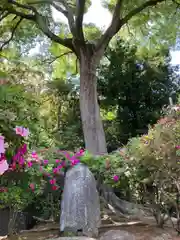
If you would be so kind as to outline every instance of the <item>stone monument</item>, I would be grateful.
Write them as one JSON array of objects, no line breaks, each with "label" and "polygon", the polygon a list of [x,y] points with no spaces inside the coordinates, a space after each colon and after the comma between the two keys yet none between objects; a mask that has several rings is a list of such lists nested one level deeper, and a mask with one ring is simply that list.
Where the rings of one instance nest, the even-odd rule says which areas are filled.
[{"label": "stone monument", "polygon": [[89,237],[98,237],[98,229],[100,226],[101,221],[100,214],[100,203],[99,196],[98,192],[96,188],[96,183],[95,179],[93,175],[86,165],[79,163],[68,170],[65,177],[65,182],[64,189],[62,197],[61,205],[60,228],[60,232],[70,232],[76,234],[80,231],[82,235]]}]

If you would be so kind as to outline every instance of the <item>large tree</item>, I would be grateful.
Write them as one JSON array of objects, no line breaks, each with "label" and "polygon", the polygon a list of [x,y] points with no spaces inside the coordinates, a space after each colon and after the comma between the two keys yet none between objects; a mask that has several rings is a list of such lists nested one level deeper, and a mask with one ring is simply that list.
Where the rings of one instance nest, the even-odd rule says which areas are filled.
[{"label": "large tree", "polygon": [[[9,16],[13,16],[12,21],[15,22],[11,35],[7,42],[11,41],[15,32],[22,22],[26,20],[28,27],[29,27],[27,20],[35,25],[51,40],[67,48],[76,55],[79,61],[80,83],[80,103],[81,117],[83,129],[86,148],[94,154],[102,154],[107,152],[105,136],[100,114],[97,98],[97,90],[96,69],[110,41],[122,28],[126,24],[139,13],[147,12],[147,16],[151,19],[150,9],[156,7],[154,11],[160,13],[160,9],[164,9],[165,3],[169,9],[174,5],[173,9],[178,6],[178,2],[174,0],[170,1],[160,0],[144,0],[128,1],[122,0],[110,1],[109,8],[113,12],[111,24],[101,36],[95,41],[91,42],[85,37],[83,25],[83,18],[89,4],[89,1],[85,0],[70,1],[62,0],[1,0],[0,7],[1,15],[0,20],[5,21]],[[70,37],[62,37],[56,33],[57,31],[57,25],[53,27],[53,20],[51,14],[51,10],[50,6],[54,7],[60,14],[62,14],[67,18],[71,34]]]}]

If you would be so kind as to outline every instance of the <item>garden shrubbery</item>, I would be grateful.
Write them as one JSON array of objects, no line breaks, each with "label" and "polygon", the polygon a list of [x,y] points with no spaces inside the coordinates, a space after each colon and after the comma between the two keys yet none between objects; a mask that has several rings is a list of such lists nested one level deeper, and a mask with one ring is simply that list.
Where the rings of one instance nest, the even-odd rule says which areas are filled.
[{"label": "garden shrubbery", "polygon": [[[117,151],[107,156],[98,157],[96,161],[91,157],[86,154],[82,159],[91,169],[96,176],[100,175],[102,180],[116,189],[118,188],[121,193],[127,200],[132,201],[132,200],[147,206],[151,209],[153,213],[158,225],[162,227],[165,222],[171,217],[174,216],[179,219],[180,215],[180,111],[180,107],[178,105],[172,109],[166,109],[166,113],[155,125],[150,127],[147,135],[142,136],[130,139],[130,140],[126,147],[126,151]],[[179,226],[177,226],[178,230],[180,230]]]},{"label": "garden shrubbery", "polygon": [[[154,215],[158,225],[163,226],[164,222],[174,214],[179,220],[180,212],[180,113],[178,106],[166,113],[155,125],[150,127],[147,135],[145,135],[131,139],[125,148],[104,156],[93,156],[86,151],[81,150],[75,153],[65,151],[61,151],[57,148],[40,149],[32,150],[27,140],[21,140],[22,146],[18,149],[13,151],[13,157],[3,155],[7,160],[10,167],[0,178],[0,207],[14,209],[22,211],[30,205],[36,206],[37,201],[43,202],[40,210],[40,203],[37,209],[40,213],[49,212],[43,217],[58,219],[59,207],[59,202],[63,188],[63,178],[67,168],[82,162],[88,166],[98,180],[102,182],[111,185],[115,190],[119,189],[123,198],[129,201],[134,201],[145,205],[152,209]],[[21,131],[16,133],[22,136]],[[1,161],[4,161],[2,157]]]}]

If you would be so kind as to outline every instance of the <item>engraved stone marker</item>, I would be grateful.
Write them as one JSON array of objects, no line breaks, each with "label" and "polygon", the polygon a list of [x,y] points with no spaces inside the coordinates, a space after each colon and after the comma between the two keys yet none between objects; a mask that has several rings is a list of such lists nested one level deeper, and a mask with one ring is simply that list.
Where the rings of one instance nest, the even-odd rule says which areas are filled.
[{"label": "engraved stone marker", "polygon": [[98,233],[98,229],[100,226],[101,221],[100,216],[100,206],[99,195],[96,188],[96,182],[94,177],[88,167],[80,163],[67,171],[65,178],[65,182],[64,189],[62,197],[61,205],[60,228],[60,232],[68,232],[77,233],[78,231],[82,231],[82,234],[89,237],[97,237]]}]

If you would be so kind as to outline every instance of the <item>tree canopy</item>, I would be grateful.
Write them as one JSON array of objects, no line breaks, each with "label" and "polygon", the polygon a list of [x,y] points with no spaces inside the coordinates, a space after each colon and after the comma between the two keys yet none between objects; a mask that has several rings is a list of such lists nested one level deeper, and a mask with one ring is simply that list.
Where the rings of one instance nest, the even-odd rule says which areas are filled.
[{"label": "tree canopy", "polygon": [[[111,39],[119,30],[121,28],[128,23],[132,28],[130,29],[136,29],[140,28],[147,37],[148,39],[155,32],[155,37],[160,36],[165,40],[175,40],[178,33],[179,19],[179,1],[171,0],[166,1],[162,0],[151,0],[147,1],[137,0],[132,4],[132,1],[115,0],[103,2],[104,7],[108,8],[113,13],[112,22],[108,29],[103,33],[96,34],[97,38],[93,34],[93,40],[87,33],[86,27],[83,23],[83,17],[85,13],[90,5],[90,1],[81,0],[83,1],[45,0],[25,0],[21,1],[7,0],[2,0],[0,6],[1,16],[0,20],[2,25],[1,32],[4,41],[2,44],[1,48],[4,48],[11,40],[16,39],[20,45],[25,41],[36,45],[36,41],[32,41],[32,39],[36,39],[37,35],[42,36],[41,32],[53,41],[70,49],[76,54],[79,54],[73,45],[72,39],[84,41],[97,40],[96,44],[96,51],[102,43],[106,46]],[[66,28],[66,32],[61,35],[63,26],[63,24],[57,24],[54,20],[52,14],[52,7],[58,11],[60,15],[62,14],[67,18],[68,22],[69,28]],[[29,27],[34,31],[28,31]],[[171,34],[168,33],[169,29],[171,30]],[[166,27],[166,31],[164,31],[164,27]]]}]

